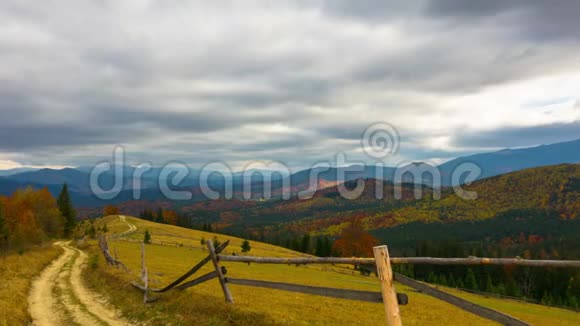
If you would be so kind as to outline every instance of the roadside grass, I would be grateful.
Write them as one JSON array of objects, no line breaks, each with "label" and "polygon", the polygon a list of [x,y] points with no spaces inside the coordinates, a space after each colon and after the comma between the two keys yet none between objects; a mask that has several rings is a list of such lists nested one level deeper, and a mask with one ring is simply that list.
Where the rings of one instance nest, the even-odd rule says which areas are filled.
[{"label": "roadside grass", "polygon": [[57,257],[62,253],[62,249],[51,245],[29,249],[20,254],[16,252],[0,255],[0,296],[0,325],[25,325],[30,323],[31,319],[28,309],[28,299],[31,283],[51,261]]},{"label": "roadside grass", "polygon": [[459,290],[445,287],[438,286],[439,289],[477,304],[505,313],[534,325],[580,325],[580,313],[565,309],[556,308],[547,306],[508,299],[501,299],[474,294]]},{"label": "roadside grass", "polygon": [[[109,240],[109,248],[116,251],[120,260],[131,270],[131,274],[106,266],[103,258],[99,256],[98,266],[95,270],[85,269],[85,277],[92,289],[108,296],[110,302],[123,312],[124,316],[138,323],[148,321],[153,325],[295,325],[305,324],[332,325],[339,324],[372,325],[385,323],[383,304],[338,299],[267,289],[230,285],[235,304],[226,305],[218,280],[213,280],[183,291],[173,291],[163,294],[149,294],[160,298],[157,302],[144,305],[142,292],[129,285],[128,281],[137,280],[140,272],[140,243],[120,240]],[[338,266],[307,265],[307,266],[232,263],[224,262],[230,277],[277,281],[309,285],[365,290],[380,291],[380,286],[376,278],[353,274],[353,270]],[[404,323],[412,325],[439,324],[451,324],[490,325],[494,323],[398,284],[397,290],[409,295],[409,306],[401,306],[401,312]],[[151,281],[151,287],[162,287],[182,274],[207,255],[207,251],[195,248],[151,244],[146,246],[146,261]],[[127,217],[128,222],[137,225],[138,231],[128,237],[139,239],[146,227],[151,232],[153,240],[163,237],[164,241],[199,245],[199,239],[202,235],[207,239],[212,239],[214,234],[158,224]],[[259,242],[251,242],[251,255],[270,256],[299,256],[299,253]],[[123,233],[128,227],[122,225],[118,218],[109,217],[105,220],[110,230]],[[239,254],[242,239],[218,235],[219,241],[232,240],[228,252],[235,251]],[[199,276],[212,270],[212,265],[208,264],[193,277]],[[98,252],[98,246],[93,242],[88,249],[91,254]]]}]

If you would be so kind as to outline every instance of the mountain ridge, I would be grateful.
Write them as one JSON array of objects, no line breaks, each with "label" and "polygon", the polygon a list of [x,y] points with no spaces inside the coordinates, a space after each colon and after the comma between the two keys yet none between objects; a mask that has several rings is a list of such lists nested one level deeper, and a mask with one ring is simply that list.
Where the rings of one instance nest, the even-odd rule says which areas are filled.
[{"label": "mountain ridge", "polygon": [[[473,163],[481,168],[482,174],[476,179],[479,180],[529,168],[569,163],[580,163],[580,139],[576,140],[532,147],[502,150],[459,157],[435,166],[441,173],[441,185],[446,186],[453,185],[452,174],[457,167],[465,163]],[[68,184],[73,198],[87,206],[101,205],[104,203],[93,195],[90,186],[90,168],[86,166],[75,168],[51,169],[47,168],[12,174],[11,170],[5,170],[5,175],[0,174],[0,194],[10,194],[18,184],[22,187],[30,186],[37,187],[47,186],[51,188],[56,185]],[[275,196],[279,196],[284,192],[296,193],[310,188],[311,177],[317,178],[314,183],[318,187],[325,187],[352,180],[382,177],[387,180],[394,180],[396,167],[366,165],[345,167],[313,168],[301,170],[291,174],[289,182],[285,181],[279,174],[275,173],[271,176],[272,189],[271,193]],[[143,175],[140,188],[147,191],[153,198],[156,193],[161,195],[156,199],[163,200],[159,187],[161,168],[154,168]],[[241,193],[244,186],[243,173],[236,172],[231,180],[221,176],[211,175],[208,182],[211,188],[223,191],[227,182],[232,181],[235,193]],[[193,193],[199,192],[199,180],[200,170],[190,170],[190,175],[175,187],[183,189],[193,189]],[[135,171],[134,167],[124,166],[123,190],[129,191],[133,189],[134,185],[131,175]],[[109,189],[115,183],[113,171],[105,171],[99,180],[103,189]],[[258,176],[252,176],[251,190],[260,192],[263,188],[263,180]],[[403,181],[433,184],[433,180],[413,180],[408,174]],[[340,179],[341,173],[355,168],[359,171],[343,173]]]}]

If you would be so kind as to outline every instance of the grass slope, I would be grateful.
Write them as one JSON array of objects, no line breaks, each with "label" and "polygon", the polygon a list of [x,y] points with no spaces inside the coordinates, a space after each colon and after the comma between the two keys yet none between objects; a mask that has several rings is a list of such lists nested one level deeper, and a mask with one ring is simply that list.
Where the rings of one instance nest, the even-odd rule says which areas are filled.
[{"label": "grass slope", "polygon": [[531,323],[534,325],[580,325],[580,313],[569,310],[556,308],[509,299],[501,299],[468,293],[464,291],[438,286],[438,288],[442,290],[477,304],[505,313],[512,315],[512,316]]},{"label": "grass slope", "polygon": [[[377,304],[307,295],[281,291],[230,285],[235,301],[234,305],[226,305],[218,282],[213,280],[184,291],[175,291],[160,295],[160,301],[146,306],[142,304],[142,293],[128,285],[128,280],[136,280],[140,269],[140,243],[121,239],[110,241],[109,246],[132,271],[133,275],[105,266],[96,246],[90,246],[94,258],[99,260],[98,266],[93,269],[87,269],[85,276],[94,289],[105,293],[111,297],[111,302],[121,309],[127,317],[137,322],[148,320],[154,325],[171,324],[226,325],[337,324],[371,325],[384,323],[384,313],[382,304]],[[153,288],[166,285],[207,255],[207,251],[202,250],[199,240],[202,236],[207,239],[213,238],[214,234],[154,223],[127,217],[127,222],[137,225],[137,231],[128,235],[129,239],[142,240],[145,228],[152,232],[152,241],[163,241],[166,245],[154,244],[146,246],[146,259]],[[317,265],[301,266],[222,263],[228,270],[228,276],[341,288],[380,291],[379,283],[375,278],[356,275],[353,270],[338,266],[323,266]],[[493,323],[438,300],[414,291],[399,284],[396,289],[409,295],[410,304],[400,307],[404,324],[456,324],[487,325]],[[268,256],[298,256],[302,254],[263,243],[252,242],[251,255]],[[124,232],[129,227],[117,217],[111,216],[96,222],[97,226],[105,223],[112,232]],[[220,235],[216,235],[221,242],[227,239],[233,241],[226,251],[240,253],[241,239]],[[196,276],[201,275],[212,270],[209,263]],[[528,321],[534,323],[541,321],[532,315]],[[495,299],[496,304],[501,305],[503,301]],[[187,248],[189,244],[200,248]]]},{"label": "grass slope", "polygon": [[51,246],[29,249],[22,254],[16,253],[11,253],[0,256],[0,289],[0,325],[25,325],[30,323],[31,319],[28,310],[28,299],[29,289],[34,278],[54,259],[63,251],[59,248]]},{"label": "grass slope", "polygon": [[[112,250],[117,252],[119,259],[126,263],[133,275],[107,267],[99,255],[99,267],[94,270],[87,269],[86,277],[97,291],[102,291],[111,297],[111,302],[121,309],[127,317],[137,321],[149,320],[153,324],[163,325],[170,323],[177,325],[186,325],[194,323],[200,325],[249,325],[342,324],[371,325],[384,323],[384,312],[382,304],[376,304],[249,287],[230,285],[235,301],[234,305],[226,305],[218,282],[214,280],[184,291],[176,291],[161,295],[159,301],[147,306],[142,305],[142,294],[128,285],[128,281],[137,279],[140,267],[140,243],[121,240],[109,242]],[[336,266],[301,266],[224,263],[231,277],[247,278],[341,288],[380,291],[379,283],[375,278],[356,275],[352,269]],[[409,294],[411,305],[400,308],[406,324],[440,324],[444,322],[459,324],[488,325],[492,323],[447,304],[399,285],[397,290]],[[207,251],[185,247],[153,244],[146,246],[147,263],[153,287],[166,285],[207,255]],[[138,229],[129,238],[142,239],[144,230],[148,229],[152,234],[152,240],[200,246],[199,240],[202,236],[209,240],[214,234],[154,223],[127,217],[127,221],[136,225]],[[267,244],[252,242],[251,255],[290,257],[302,254]],[[106,222],[109,229],[118,232],[126,231],[127,226],[116,217],[108,217],[97,224]],[[228,239],[233,242],[226,251],[240,253],[241,239],[218,235],[220,242]],[[207,264],[196,276],[201,275],[212,270],[211,264]],[[96,246],[91,246],[94,256],[99,254]]]}]

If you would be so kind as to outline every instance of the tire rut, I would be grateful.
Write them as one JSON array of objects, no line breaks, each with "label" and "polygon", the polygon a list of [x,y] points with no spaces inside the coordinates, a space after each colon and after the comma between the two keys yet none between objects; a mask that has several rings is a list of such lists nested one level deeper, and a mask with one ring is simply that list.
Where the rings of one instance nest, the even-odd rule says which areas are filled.
[{"label": "tire rut", "polygon": [[85,252],[71,246],[69,242],[58,242],[54,244],[63,248],[64,253],[56,259],[47,267],[33,283],[29,298],[29,307],[34,325],[44,326],[69,324],[74,323],[82,325],[131,325],[122,319],[119,313],[109,307],[104,299],[87,288],[82,279],[82,270],[86,264],[87,256]]}]

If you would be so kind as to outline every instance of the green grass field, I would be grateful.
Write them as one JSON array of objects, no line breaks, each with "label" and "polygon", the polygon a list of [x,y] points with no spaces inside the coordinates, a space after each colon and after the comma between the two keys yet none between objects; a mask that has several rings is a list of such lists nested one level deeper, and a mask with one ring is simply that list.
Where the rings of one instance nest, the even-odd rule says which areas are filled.
[{"label": "green grass field", "polygon": [[[213,280],[184,291],[172,291],[160,295],[157,302],[147,305],[142,304],[142,293],[128,284],[128,280],[136,280],[140,271],[140,244],[145,228],[151,232],[153,242],[162,243],[146,245],[146,260],[152,287],[164,286],[185,272],[208,254],[200,244],[200,238],[211,239],[215,234],[154,223],[128,217],[126,221],[137,226],[137,231],[121,239],[108,241],[110,248],[131,270],[131,274],[106,266],[95,244],[91,244],[89,250],[99,262],[97,269],[86,268],[85,276],[96,291],[101,291],[111,297],[111,303],[121,309],[128,318],[138,322],[148,320],[153,324],[164,324],[185,325],[190,324],[213,325],[240,324],[244,325],[267,324],[337,324],[378,325],[384,323],[384,312],[382,304],[361,302],[234,285],[230,286],[235,301],[234,305],[226,305],[218,281]],[[258,279],[310,285],[363,290],[380,291],[380,286],[376,278],[362,276],[344,266],[309,265],[300,267],[284,265],[225,263],[230,277]],[[400,307],[403,323],[413,325],[438,324],[485,325],[494,323],[398,284],[397,291],[409,295],[409,305]],[[535,324],[544,324],[549,320],[552,324],[560,322],[580,323],[579,314],[557,309],[553,315],[568,315],[560,320],[542,315],[544,307],[494,299],[484,299],[502,307],[502,311]],[[278,256],[293,257],[303,255],[289,250],[263,243],[251,242],[252,248],[249,254],[257,256]],[[107,224],[110,233],[119,233],[127,230],[128,226],[115,215],[97,221],[97,225]],[[231,240],[231,244],[226,250],[227,254],[235,253],[240,254],[242,239],[217,234],[219,241]],[[208,263],[195,277],[212,270],[212,265]],[[515,313],[532,311],[524,315]],[[199,248],[187,248],[194,245]]]}]

